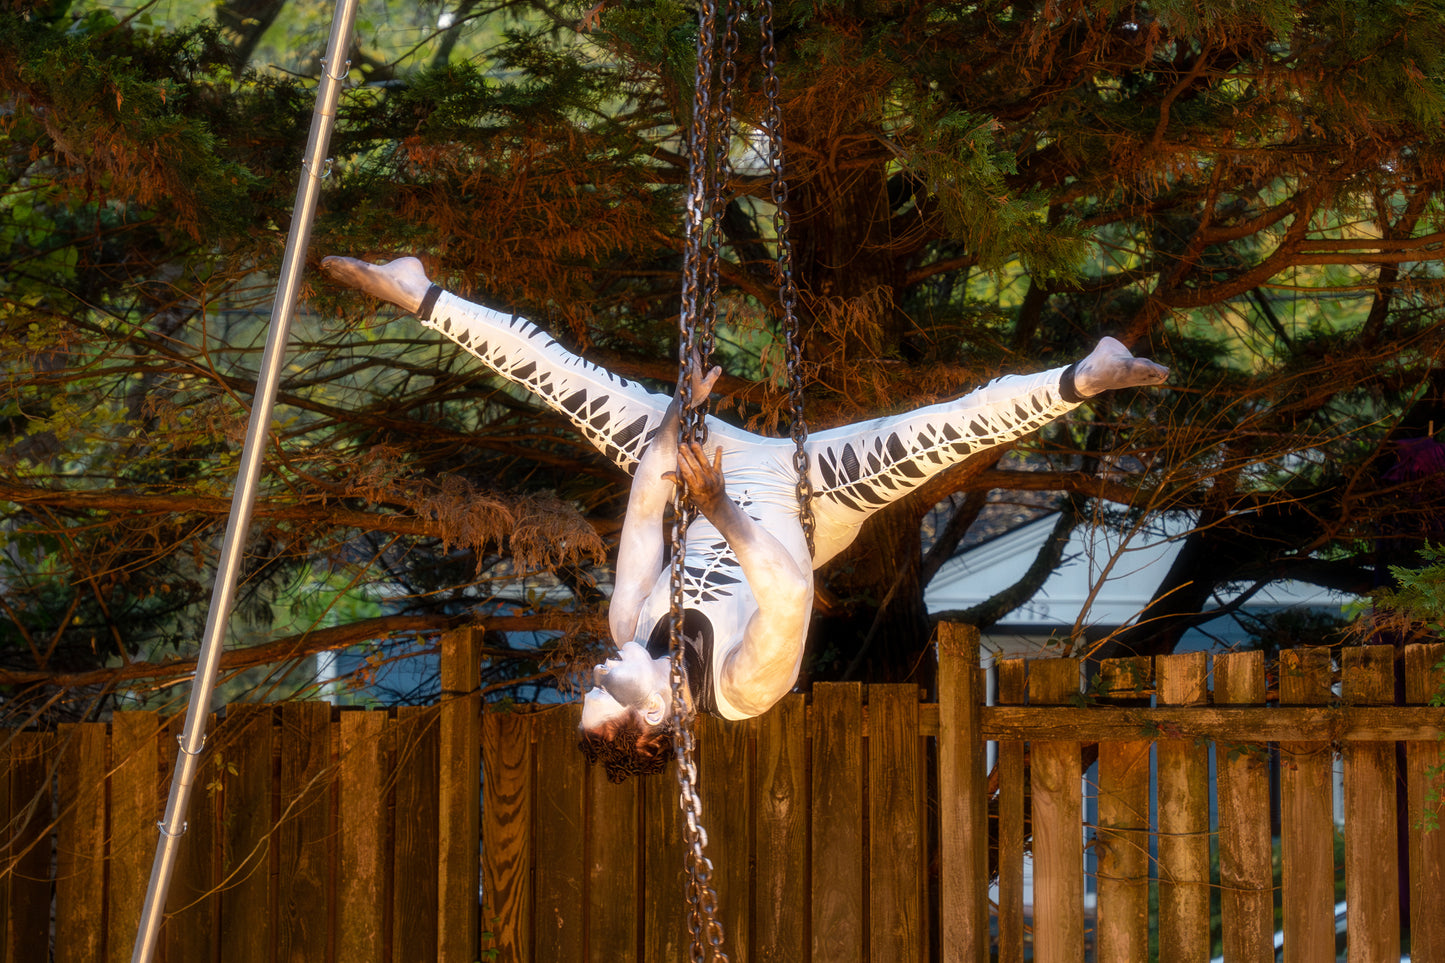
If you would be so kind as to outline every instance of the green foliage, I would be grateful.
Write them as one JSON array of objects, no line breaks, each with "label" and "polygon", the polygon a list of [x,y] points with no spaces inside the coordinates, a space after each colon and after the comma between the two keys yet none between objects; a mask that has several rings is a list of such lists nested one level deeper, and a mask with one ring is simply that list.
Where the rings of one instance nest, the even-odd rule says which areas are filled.
[{"label": "green foliage", "polygon": [[1389,571],[1395,582],[1393,587],[1379,590],[1373,597],[1376,607],[1403,620],[1436,639],[1445,637],[1445,545],[1424,543],[1420,548],[1421,564],[1417,567],[1390,566]]},{"label": "green foliage", "polygon": [[[937,499],[1001,484],[1042,505],[1041,488],[1128,503],[1121,526],[1166,511],[1195,520],[1186,555],[1142,625],[1117,637],[1136,652],[1162,651],[1214,606],[1213,591],[1304,577],[1357,591],[1369,585],[1380,532],[1410,548],[1444,507],[1437,482],[1383,483],[1393,440],[1445,423],[1441,368],[1441,88],[1445,9],[1428,2],[1089,3],[1009,7],[845,2],[780,4],[776,37],[810,418],[816,429],[934,402],[1003,372],[1063,366],[1108,332],[1174,367],[1170,390],[1105,397],[1019,448],[1030,471],[1001,475],[976,462],[928,488]],[[54,674],[192,651],[201,629],[312,107],[328,5],[303,0],[221,9],[187,0],[144,6],[15,2],[0,12],[0,324],[0,526],[1,670]],[[399,5],[364,10],[311,254],[418,252],[451,287],[535,319],[563,343],[659,387],[671,381],[696,30],[693,7],[668,0],[551,6],[526,1],[495,8]],[[499,698],[557,684],[603,642],[599,589],[627,482],[557,419],[453,350],[311,273],[291,343],[243,584],[237,645],[356,626],[378,660],[393,630],[418,652],[440,617],[525,615],[527,631],[488,637]],[[733,101],[736,168],[724,227],[721,356],[734,378],[723,416],[764,430],[785,427],[780,335],[770,273],[773,212],[753,141],[766,113],[755,19],[740,34]],[[914,558],[925,505],[900,504],[819,578],[834,607],[819,617],[816,669],[905,678],[928,640]],[[307,690],[304,672],[286,667],[237,684],[227,697]],[[1315,623],[1259,630],[1262,636],[1325,632]]]}]

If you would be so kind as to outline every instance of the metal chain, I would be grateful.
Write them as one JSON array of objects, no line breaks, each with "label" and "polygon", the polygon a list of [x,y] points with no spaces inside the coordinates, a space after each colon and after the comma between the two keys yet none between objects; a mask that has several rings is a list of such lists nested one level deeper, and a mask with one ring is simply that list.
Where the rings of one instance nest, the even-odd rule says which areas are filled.
[{"label": "metal chain", "polygon": [[[723,84],[725,111],[716,112],[710,98],[717,42],[717,12],[715,0],[700,0],[695,91],[689,145],[689,173],[682,301],[679,322],[679,443],[706,440],[705,403],[694,409],[689,364],[695,353],[705,366],[713,348],[717,276],[716,223],[722,212],[731,111],[730,83]],[[684,566],[687,528],[693,516],[684,485],[674,489],[671,547],[670,652],[671,716],[675,745],[679,799],[683,814],[691,963],[727,963],[716,892],[711,882],[713,866],[706,854],[707,835],[702,823],[702,805],[698,790],[693,725],[694,709],[688,697],[683,657]],[[736,39],[734,1],[729,0],[723,42],[724,80],[730,80]]]},{"label": "metal chain", "polygon": [[812,491],[809,456],[806,447],[808,428],[805,414],[802,367],[803,354],[796,312],[798,293],[792,269],[793,253],[789,229],[790,219],[787,209],[788,191],[784,173],[784,142],[774,39],[772,0],[760,0],[760,32],[767,104],[766,130],[768,141],[768,161],[771,177],[771,196],[774,206],[774,231],[778,248],[773,268],[779,292],[779,301],[786,344],[786,365],[789,377],[791,409],[791,436],[795,444],[793,463],[797,475],[796,494],[800,517],[810,554],[815,552],[815,521],[812,509]]},{"label": "metal chain", "polygon": [[[726,0],[723,29],[719,38],[717,0],[701,0],[689,160],[683,288],[679,321],[679,442],[706,441],[705,403],[693,408],[690,362],[695,354],[704,370],[714,347],[721,233],[731,169],[729,152],[732,136],[732,92],[735,86],[740,6],[737,0]],[[680,805],[684,814],[690,963],[727,963],[716,891],[712,884],[713,863],[707,856],[695,757],[694,708],[686,692],[683,627],[686,531],[693,514],[684,485],[679,485],[673,495],[674,522],[671,535],[670,662],[671,705]],[[760,26],[768,112],[766,121],[777,254],[774,266],[787,348],[797,500],[809,551],[813,552],[815,527],[806,440],[808,431],[803,402],[802,355],[796,312],[797,290],[793,275],[786,184],[783,175],[783,136],[770,0],[761,0]],[[715,73],[720,90],[716,104],[711,100]]]}]

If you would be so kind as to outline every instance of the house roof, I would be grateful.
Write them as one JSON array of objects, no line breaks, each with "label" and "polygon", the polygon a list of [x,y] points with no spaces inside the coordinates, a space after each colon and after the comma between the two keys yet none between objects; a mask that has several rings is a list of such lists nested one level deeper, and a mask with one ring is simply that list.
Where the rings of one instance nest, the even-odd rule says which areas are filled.
[{"label": "house roof", "polygon": [[[1144,611],[1191,528],[1187,518],[1166,516],[1162,521],[1153,518],[1147,528],[1131,533],[1108,524],[1076,526],[1060,565],[1030,601],[997,623],[996,629],[1069,629],[1084,611],[1083,625],[1111,628],[1135,622]],[[966,608],[986,600],[1021,579],[1058,521],[1056,511],[1040,517],[957,554],[945,564],[925,589],[925,603],[931,613]],[[1257,611],[1301,606],[1338,608],[1352,597],[1301,582],[1273,582],[1244,603],[1243,609]],[[1246,586],[1222,588],[1219,603],[1235,599]]]}]

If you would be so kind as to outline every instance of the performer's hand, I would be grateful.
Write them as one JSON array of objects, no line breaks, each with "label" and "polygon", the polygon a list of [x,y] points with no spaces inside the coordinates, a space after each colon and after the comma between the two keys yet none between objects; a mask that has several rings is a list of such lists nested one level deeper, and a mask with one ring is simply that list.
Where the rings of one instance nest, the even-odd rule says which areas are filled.
[{"label": "performer's hand", "polygon": [[716,382],[721,375],[722,369],[718,366],[713,367],[704,373],[700,355],[695,347],[690,352],[689,364],[687,372],[691,386],[690,408],[696,408],[706,403]]},{"label": "performer's hand", "polygon": [[721,466],[722,460],[722,450],[720,446],[713,452],[713,459],[710,463],[702,444],[695,442],[690,442],[679,447],[678,456],[678,472],[668,472],[664,477],[680,478],[687,484],[689,498],[705,516],[727,498],[724,478]]}]

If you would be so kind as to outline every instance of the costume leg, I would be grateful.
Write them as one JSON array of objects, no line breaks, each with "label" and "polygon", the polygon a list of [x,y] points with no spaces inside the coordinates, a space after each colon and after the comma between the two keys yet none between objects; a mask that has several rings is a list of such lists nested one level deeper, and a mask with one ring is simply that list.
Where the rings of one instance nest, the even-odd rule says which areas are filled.
[{"label": "costume leg", "polygon": [[570,420],[590,442],[621,468],[633,471],[671,400],[667,395],[653,393],[571,353],[524,318],[507,315],[464,300],[433,286],[418,313],[419,320],[459,344],[499,375],[523,387]]},{"label": "costume leg", "polygon": [[1001,377],[962,398],[899,415],[814,433],[808,443],[818,525],[818,564],[842,548],[867,516],[904,496],[927,479],[979,451],[1021,438],[1074,408],[1082,401],[1064,377],[1069,369],[1061,368],[1033,375]]}]

